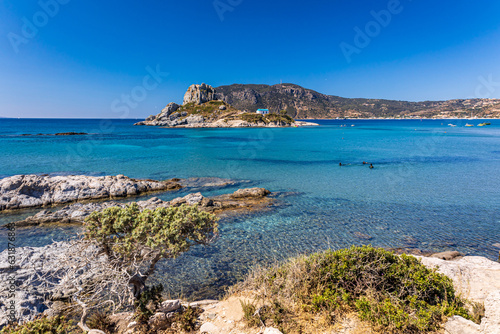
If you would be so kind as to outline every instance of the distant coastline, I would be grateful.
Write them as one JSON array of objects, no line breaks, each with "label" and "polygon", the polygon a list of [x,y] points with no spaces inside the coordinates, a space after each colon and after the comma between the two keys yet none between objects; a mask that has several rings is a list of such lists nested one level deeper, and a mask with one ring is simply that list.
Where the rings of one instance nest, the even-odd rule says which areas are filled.
[{"label": "distant coastline", "polygon": [[294,119],[297,121],[304,121],[325,120],[340,120],[338,121],[345,120],[496,120],[500,119],[500,117],[496,117],[498,118],[306,118]]}]

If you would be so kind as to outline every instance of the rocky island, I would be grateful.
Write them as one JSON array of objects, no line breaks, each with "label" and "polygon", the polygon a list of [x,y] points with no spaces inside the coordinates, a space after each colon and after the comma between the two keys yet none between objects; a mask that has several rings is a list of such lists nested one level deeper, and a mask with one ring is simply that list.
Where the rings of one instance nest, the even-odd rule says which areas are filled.
[{"label": "rocky island", "polygon": [[216,128],[233,127],[279,127],[302,126],[313,126],[318,124],[309,122],[297,121],[288,115],[285,110],[274,112],[268,112],[260,113],[253,111],[237,109],[230,104],[218,98],[216,91],[212,86],[203,83],[200,85],[191,85],[185,94],[183,104],[169,103],[159,114],[150,116],[144,121],[139,122],[134,125],[142,125],[172,127],[199,128],[204,127]]}]

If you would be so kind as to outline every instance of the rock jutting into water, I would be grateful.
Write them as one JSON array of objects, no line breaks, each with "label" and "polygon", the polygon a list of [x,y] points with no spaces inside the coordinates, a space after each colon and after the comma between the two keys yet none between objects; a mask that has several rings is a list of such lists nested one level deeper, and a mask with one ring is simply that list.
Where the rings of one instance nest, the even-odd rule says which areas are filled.
[{"label": "rock jutting into water", "polygon": [[[192,205],[197,205],[201,210],[218,214],[230,212],[237,212],[255,210],[263,210],[275,200],[267,197],[271,193],[267,189],[261,188],[248,188],[238,190],[232,194],[221,195],[210,198],[204,197],[200,192],[189,194],[183,197],[176,198],[170,201],[164,201],[156,197],[151,198],[145,201],[138,201],[137,204],[141,210],[149,209],[153,210],[160,207],[179,206],[183,204]],[[34,215],[16,223],[17,227],[54,223],[68,224],[69,223],[83,223],[85,219],[94,211],[101,211],[107,208],[114,207],[124,207],[130,203],[121,203],[113,201],[106,202],[76,203],[64,207],[56,211],[43,210]]]},{"label": "rock jutting into water", "polygon": [[123,175],[111,176],[94,176],[78,175],[60,176],[38,175],[14,175],[0,180],[0,211],[61,204],[83,200],[125,197],[138,195],[144,193],[156,191],[176,190],[182,187],[179,182],[179,179],[173,179],[165,181],[145,180],[132,179]]}]

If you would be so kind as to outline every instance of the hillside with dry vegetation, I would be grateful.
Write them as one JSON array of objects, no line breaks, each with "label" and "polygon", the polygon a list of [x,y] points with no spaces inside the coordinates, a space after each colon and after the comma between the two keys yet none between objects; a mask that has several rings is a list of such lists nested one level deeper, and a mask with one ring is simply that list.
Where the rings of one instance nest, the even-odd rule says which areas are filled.
[{"label": "hillside with dry vegetation", "polygon": [[259,108],[267,108],[273,111],[286,110],[287,114],[296,119],[364,118],[464,118],[468,117],[487,118],[500,118],[500,99],[477,98],[473,99],[458,99],[443,101],[433,101],[413,102],[381,99],[349,98],[323,94],[294,84],[287,84],[276,85],[236,84],[216,87],[214,97],[230,104],[239,109],[254,112]]}]

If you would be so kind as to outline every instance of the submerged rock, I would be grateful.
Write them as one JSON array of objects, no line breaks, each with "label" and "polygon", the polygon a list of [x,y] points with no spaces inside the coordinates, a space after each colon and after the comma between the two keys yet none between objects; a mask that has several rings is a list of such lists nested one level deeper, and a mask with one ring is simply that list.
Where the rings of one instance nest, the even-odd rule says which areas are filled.
[{"label": "submerged rock", "polygon": [[231,186],[234,186],[245,183],[249,183],[250,181],[235,180],[213,177],[195,177],[191,178],[184,179],[179,181],[181,185],[185,188],[206,188],[210,187],[219,188]]},{"label": "submerged rock", "polygon": [[0,180],[0,210],[10,210],[67,203],[76,201],[107,198],[114,198],[132,196],[154,191],[173,190],[181,188],[181,186],[177,181],[171,180],[164,181],[148,180],[141,180],[129,178],[123,175],[111,176],[102,176],[98,177],[94,176],[78,175],[60,176],[38,175],[18,175],[9,177]]},{"label": "submerged rock", "polygon": [[[189,194],[183,197],[176,198],[170,201],[164,201],[156,197],[151,198],[145,201],[140,201],[136,202],[141,210],[149,209],[153,210],[160,207],[179,206],[183,204],[190,205],[198,205],[200,209],[209,212],[221,213],[227,211],[253,210],[262,209],[275,200],[266,196],[271,193],[267,189],[261,188],[252,188],[248,189],[239,189],[234,194],[222,195],[211,198],[204,197],[200,192]],[[44,224],[57,223],[65,224],[74,223],[83,223],[85,219],[94,211],[101,211],[107,208],[114,207],[124,207],[131,203],[124,203],[113,201],[105,202],[75,203],[64,207],[56,211],[43,210],[34,215],[15,223],[18,227]]]},{"label": "submerged rock", "polygon": [[240,198],[255,197],[257,198],[266,196],[270,194],[270,191],[264,188],[248,188],[246,189],[239,189],[230,196],[233,198]]},{"label": "submerged rock", "polygon": [[88,133],[82,132],[62,132],[64,133],[46,134],[41,133],[35,134],[21,134],[21,136],[67,136],[84,135],[88,135]]}]

